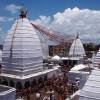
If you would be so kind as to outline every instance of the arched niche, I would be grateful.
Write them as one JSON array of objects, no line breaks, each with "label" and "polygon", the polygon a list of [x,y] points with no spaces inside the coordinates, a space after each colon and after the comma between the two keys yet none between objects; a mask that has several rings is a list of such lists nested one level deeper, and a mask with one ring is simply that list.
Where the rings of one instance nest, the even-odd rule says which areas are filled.
[{"label": "arched niche", "polygon": [[0,80],[0,84],[2,84],[1,78]]},{"label": "arched niche", "polygon": [[9,86],[14,87],[15,87],[15,84],[13,80],[10,80],[9,85]]},{"label": "arched niche", "polygon": [[43,82],[43,81],[42,77],[39,77],[38,82],[38,84]]},{"label": "arched niche", "polygon": [[8,82],[5,78],[2,82],[2,84],[8,86]]},{"label": "arched niche", "polygon": [[33,79],[32,83],[32,87],[35,87],[33,86],[37,85],[36,79]]},{"label": "arched niche", "polygon": [[21,90],[22,89],[22,85],[21,82],[17,82],[16,85],[16,89]]},{"label": "arched niche", "polygon": [[44,81],[47,81],[47,75],[44,76]]},{"label": "arched niche", "polygon": [[24,85],[24,88],[29,88],[30,86],[30,82],[28,81],[26,81]]}]

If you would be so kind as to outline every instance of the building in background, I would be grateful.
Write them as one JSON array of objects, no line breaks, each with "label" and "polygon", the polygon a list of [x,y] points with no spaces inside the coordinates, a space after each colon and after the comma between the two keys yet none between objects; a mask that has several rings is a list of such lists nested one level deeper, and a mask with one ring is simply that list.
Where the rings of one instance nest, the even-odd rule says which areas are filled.
[{"label": "building in background", "polygon": [[69,49],[70,45],[70,43],[65,43],[63,44],[56,45],[50,46],[49,47],[49,55],[52,56],[59,55],[57,56],[63,57],[68,56]]}]

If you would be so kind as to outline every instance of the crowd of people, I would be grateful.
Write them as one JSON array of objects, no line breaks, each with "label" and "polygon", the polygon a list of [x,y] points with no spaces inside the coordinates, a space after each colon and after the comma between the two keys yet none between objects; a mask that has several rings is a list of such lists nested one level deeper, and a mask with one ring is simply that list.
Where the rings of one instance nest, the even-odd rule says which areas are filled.
[{"label": "crowd of people", "polygon": [[18,90],[17,89],[17,94],[18,98],[20,96],[21,98],[25,97],[26,99],[27,100],[34,100],[30,98],[30,95],[35,94],[34,97],[35,95],[36,100],[65,100],[66,98],[77,90],[78,90],[79,85],[79,81],[77,79],[76,82],[72,83],[73,84],[68,84],[68,82],[67,82],[65,77],[62,75],[58,77],[53,77],[49,79],[48,80],[41,83],[35,86],[33,87],[35,88],[30,87],[26,89]]}]

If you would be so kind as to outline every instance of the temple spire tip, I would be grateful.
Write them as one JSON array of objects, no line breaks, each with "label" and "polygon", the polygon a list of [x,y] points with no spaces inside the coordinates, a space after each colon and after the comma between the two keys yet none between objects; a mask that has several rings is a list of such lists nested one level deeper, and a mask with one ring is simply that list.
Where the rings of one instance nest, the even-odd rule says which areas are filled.
[{"label": "temple spire tip", "polygon": [[20,18],[26,18],[27,16],[27,9],[25,7],[21,7],[20,10],[20,16],[19,14]]}]

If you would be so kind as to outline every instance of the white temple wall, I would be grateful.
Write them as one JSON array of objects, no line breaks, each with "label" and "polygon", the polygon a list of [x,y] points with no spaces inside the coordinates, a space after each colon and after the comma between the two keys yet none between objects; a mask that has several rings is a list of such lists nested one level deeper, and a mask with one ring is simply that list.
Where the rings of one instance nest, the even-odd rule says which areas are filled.
[{"label": "white temple wall", "polygon": [[[3,66],[4,64],[3,71],[4,73],[18,75],[29,75],[29,74],[38,72],[43,70],[43,56],[41,44],[38,36],[33,27],[30,23],[28,19],[26,18],[21,19],[21,18],[17,20],[10,30],[5,40],[5,43],[3,49]],[[8,70],[12,70],[10,71],[8,73]]]}]

